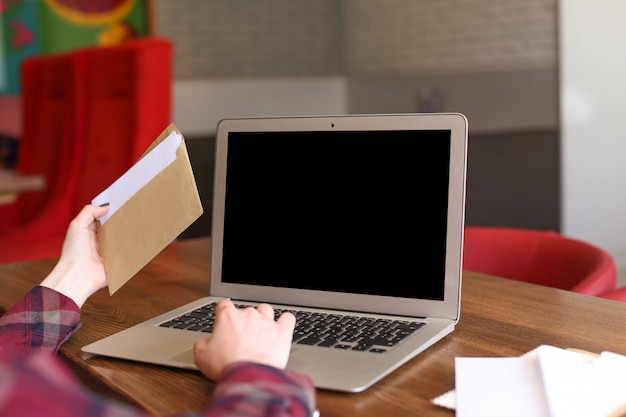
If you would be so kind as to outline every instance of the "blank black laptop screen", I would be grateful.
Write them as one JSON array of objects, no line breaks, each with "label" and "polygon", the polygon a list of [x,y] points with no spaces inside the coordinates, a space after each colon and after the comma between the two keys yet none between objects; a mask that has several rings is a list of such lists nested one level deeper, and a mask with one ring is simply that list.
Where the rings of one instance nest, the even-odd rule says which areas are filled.
[{"label": "blank black laptop screen", "polygon": [[409,131],[251,132],[230,132],[228,141],[222,276],[225,282],[426,299],[442,300],[444,295],[446,240],[450,161],[450,130]]}]

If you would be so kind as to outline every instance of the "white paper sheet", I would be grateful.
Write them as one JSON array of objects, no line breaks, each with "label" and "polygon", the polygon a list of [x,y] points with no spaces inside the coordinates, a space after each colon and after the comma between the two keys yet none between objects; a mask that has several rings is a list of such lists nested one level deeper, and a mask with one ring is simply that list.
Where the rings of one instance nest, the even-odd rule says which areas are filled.
[{"label": "white paper sheet", "polygon": [[176,160],[176,151],[182,140],[182,136],[173,131],[169,136],[160,143],[150,152],[142,158],[110,186],[92,200],[92,205],[100,205],[108,203],[110,208],[106,214],[99,219],[102,225],[109,218],[134,195],[164,169],[169,165]]},{"label": "white paper sheet", "polygon": [[456,358],[455,364],[456,374],[456,417],[530,417],[549,417],[549,412],[544,393],[541,373],[537,359],[533,357],[516,357],[512,358]]},{"label": "white paper sheet", "polygon": [[589,378],[593,383],[593,391],[589,394],[596,399],[597,409],[597,413],[604,416],[615,415],[616,410],[621,410],[620,416],[626,415],[626,356],[616,354],[609,352],[602,352],[599,357],[592,364],[589,369]]},{"label": "white paper sheet", "polygon": [[593,417],[591,409],[594,399],[589,397],[590,392],[589,388],[590,381],[586,378],[588,365],[596,358],[594,356],[584,355],[574,351],[570,351],[550,346],[539,346],[538,351],[538,358],[551,417]]},{"label": "white paper sheet", "polygon": [[598,355],[543,345],[520,357],[510,358],[456,358],[455,365],[456,389],[434,399],[433,403],[456,410],[457,417],[524,416],[575,417],[603,417],[612,416],[615,411],[626,405],[626,356],[605,352]]}]

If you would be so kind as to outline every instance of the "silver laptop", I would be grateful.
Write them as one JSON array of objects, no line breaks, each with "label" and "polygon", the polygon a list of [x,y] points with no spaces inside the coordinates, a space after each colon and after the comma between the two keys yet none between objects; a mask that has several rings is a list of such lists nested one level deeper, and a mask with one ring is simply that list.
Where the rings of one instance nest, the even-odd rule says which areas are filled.
[{"label": "silver laptop", "polygon": [[84,352],[194,370],[192,346],[196,339],[210,335],[210,304],[227,297],[244,306],[266,301],[281,311],[287,310],[296,314],[298,325],[315,329],[326,323],[330,328],[312,336],[304,328],[295,330],[288,368],[310,375],[317,388],[347,392],[363,391],[453,331],[460,312],[467,145],[467,120],[462,114],[438,114],[355,115],[221,120],[217,127],[212,230],[211,275],[206,297],[84,347]]}]

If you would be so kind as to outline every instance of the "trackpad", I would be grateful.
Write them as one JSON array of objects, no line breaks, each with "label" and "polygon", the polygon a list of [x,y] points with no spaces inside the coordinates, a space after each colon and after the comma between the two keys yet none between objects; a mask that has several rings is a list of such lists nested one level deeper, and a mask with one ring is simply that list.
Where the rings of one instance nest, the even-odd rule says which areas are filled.
[{"label": "trackpad", "polygon": [[194,359],[194,355],[193,348],[189,348],[170,358],[170,360],[178,362],[180,362],[193,366],[195,369]]}]

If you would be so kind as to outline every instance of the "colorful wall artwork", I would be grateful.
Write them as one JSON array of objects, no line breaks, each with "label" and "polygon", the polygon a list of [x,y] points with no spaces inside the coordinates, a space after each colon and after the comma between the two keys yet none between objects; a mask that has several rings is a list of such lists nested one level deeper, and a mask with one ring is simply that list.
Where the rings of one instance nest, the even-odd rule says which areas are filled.
[{"label": "colorful wall artwork", "polygon": [[86,46],[98,45],[103,46],[118,43],[127,39],[148,36],[150,32],[149,0],[0,0],[0,94],[19,94],[19,68],[22,60],[33,55],[58,53]]}]

